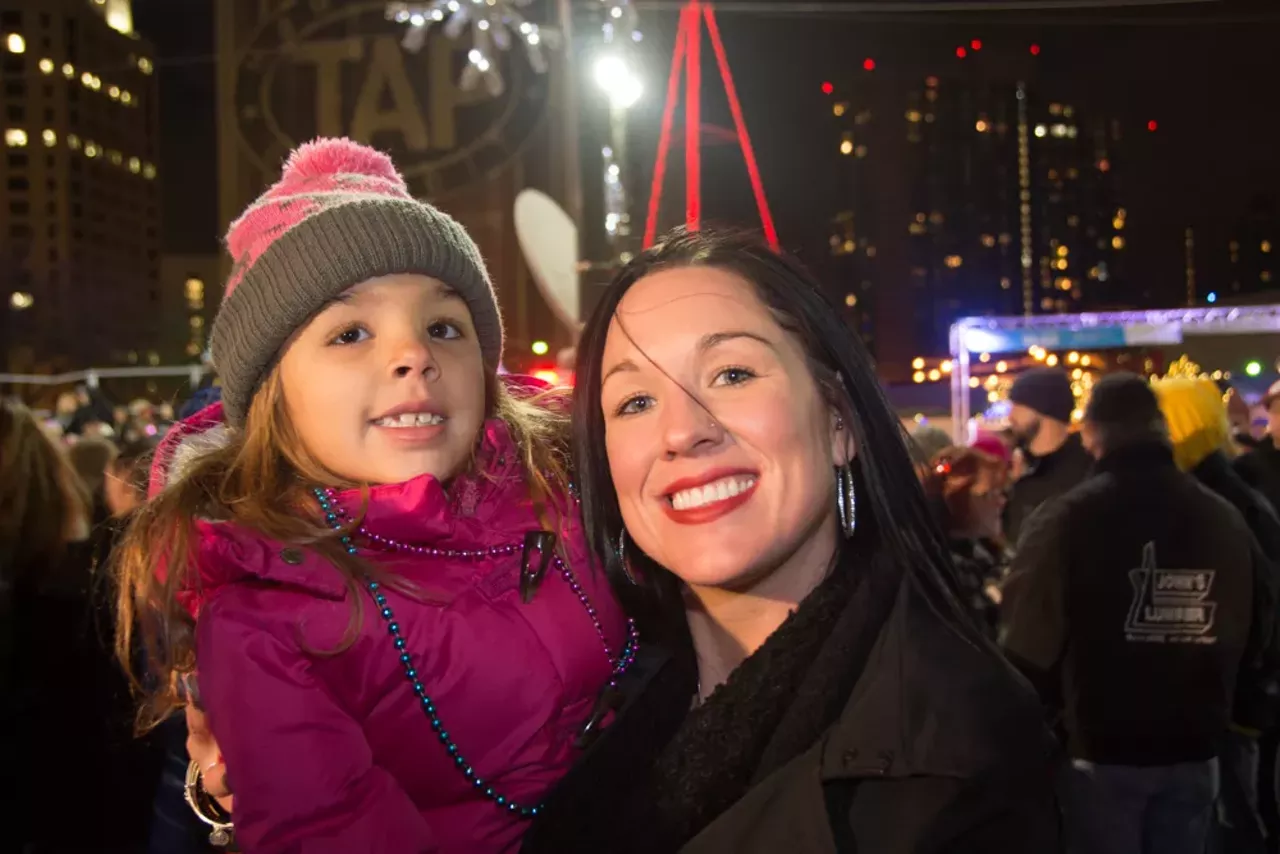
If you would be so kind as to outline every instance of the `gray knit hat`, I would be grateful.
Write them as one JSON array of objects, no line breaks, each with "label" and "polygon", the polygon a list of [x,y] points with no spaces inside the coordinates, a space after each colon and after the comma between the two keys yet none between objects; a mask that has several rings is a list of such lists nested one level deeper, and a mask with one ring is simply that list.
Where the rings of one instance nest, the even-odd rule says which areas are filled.
[{"label": "gray knit hat", "polygon": [[437,278],[457,291],[469,306],[486,366],[496,371],[501,356],[503,333],[497,301],[479,249],[464,229],[448,215],[412,197],[388,156],[347,139],[319,139],[297,148],[285,165],[281,179],[249,207],[230,227],[225,241],[235,262],[212,331],[212,359],[221,378],[225,419],[234,426],[242,426],[254,395],[289,338],[332,299],[358,283],[383,275],[417,273]]}]

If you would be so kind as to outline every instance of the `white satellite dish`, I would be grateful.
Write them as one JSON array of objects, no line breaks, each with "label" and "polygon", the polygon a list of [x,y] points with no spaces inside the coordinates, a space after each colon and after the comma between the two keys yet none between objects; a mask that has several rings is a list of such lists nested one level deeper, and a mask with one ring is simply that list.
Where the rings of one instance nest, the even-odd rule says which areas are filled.
[{"label": "white satellite dish", "polygon": [[517,195],[514,207],[514,224],[520,247],[537,286],[559,320],[575,333],[580,329],[579,260],[578,229],[567,213],[545,193],[534,189],[524,189]]}]

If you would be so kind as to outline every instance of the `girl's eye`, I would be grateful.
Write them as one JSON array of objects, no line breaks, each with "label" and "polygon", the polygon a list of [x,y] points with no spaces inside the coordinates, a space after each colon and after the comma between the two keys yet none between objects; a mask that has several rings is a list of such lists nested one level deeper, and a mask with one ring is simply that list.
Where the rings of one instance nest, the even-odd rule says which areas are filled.
[{"label": "girl's eye", "polygon": [[738,385],[746,382],[751,379],[756,377],[756,374],[747,368],[737,367],[730,367],[724,369],[717,373],[712,385],[731,386]]},{"label": "girl's eye", "polygon": [[615,410],[615,414],[621,416],[638,414],[646,410],[652,406],[652,398],[646,395],[636,395],[623,401]]},{"label": "girl's eye", "polygon": [[428,331],[432,338],[448,340],[462,337],[462,332],[458,325],[447,321],[438,321],[433,323],[428,327]]},{"label": "girl's eye", "polygon": [[369,333],[365,328],[358,326],[354,326],[341,331],[330,343],[338,345],[348,345],[358,343],[370,337]]}]

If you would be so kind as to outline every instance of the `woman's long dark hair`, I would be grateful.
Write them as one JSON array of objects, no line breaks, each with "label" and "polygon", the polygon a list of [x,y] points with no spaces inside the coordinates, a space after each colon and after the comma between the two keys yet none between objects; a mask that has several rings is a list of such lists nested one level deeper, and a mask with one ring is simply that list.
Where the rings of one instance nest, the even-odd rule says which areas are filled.
[{"label": "woman's long dark hair", "polygon": [[849,426],[858,452],[853,466],[857,497],[857,535],[843,542],[836,564],[845,565],[855,542],[887,550],[939,615],[956,624],[967,637],[978,638],[957,600],[947,547],[929,512],[908,447],[908,435],[882,393],[869,354],[822,291],[822,287],[796,259],[774,251],[752,234],[678,229],[626,265],[610,283],[583,330],[578,350],[574,435],[577,476],[586,533],[594,552],[605,557],[605,572],[630,612],[642,618],[672,619],[681,602],[676,577],[643,555],[633,542],[626,543],[626,557],[641,581],[635,586],[628,580],[617,552],[622,519],[607,460],[601,396],[603,350],[611,319],[624,295],[639,279],[666,268],[711,267],[738,275],[753,286],[776,320],[799,341],[819,388]]}]

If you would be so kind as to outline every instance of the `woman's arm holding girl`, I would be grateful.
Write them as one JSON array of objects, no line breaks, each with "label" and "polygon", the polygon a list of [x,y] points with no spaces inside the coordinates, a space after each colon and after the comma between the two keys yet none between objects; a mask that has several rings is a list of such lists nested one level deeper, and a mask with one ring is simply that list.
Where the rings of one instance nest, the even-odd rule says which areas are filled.
[{"label": "woman's arm holding girl", "polygon": [[256,609],[237,600],[256,591],[229,590],[209,603],[200,616],[197,632],[197,651],[203,702],[225,764],[228,784],[235,794],[234,817],[237,841],[248,854],[266,854],[270,852],[392,854],[418,854],[435,850],[434,836],[418,808],[390,774],[376,765],[361,726],[317,678],[310,661],[291,638],[282,636],[254,617]]}]

